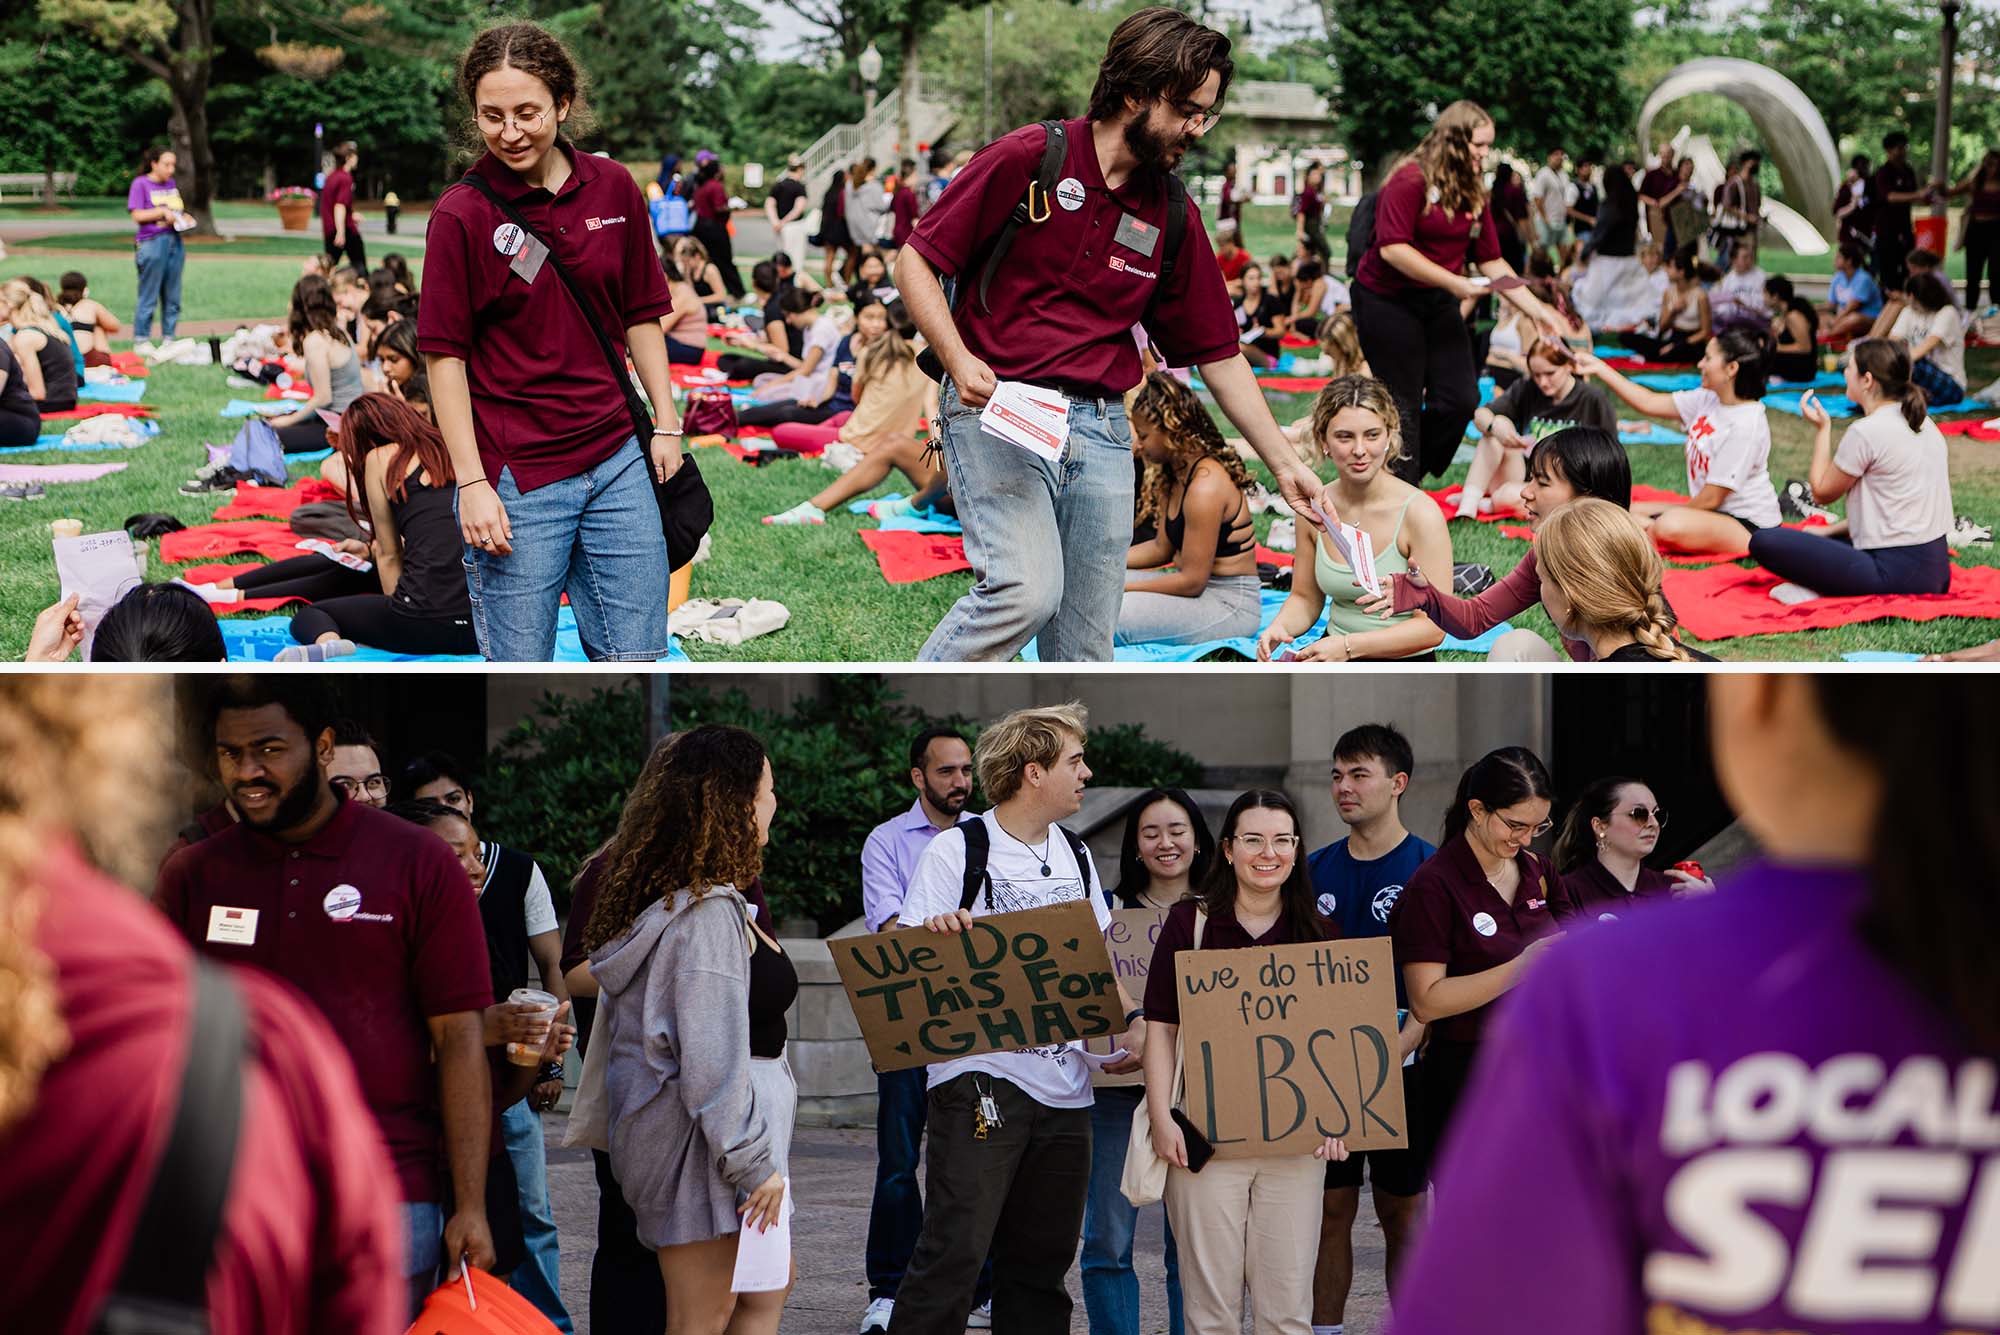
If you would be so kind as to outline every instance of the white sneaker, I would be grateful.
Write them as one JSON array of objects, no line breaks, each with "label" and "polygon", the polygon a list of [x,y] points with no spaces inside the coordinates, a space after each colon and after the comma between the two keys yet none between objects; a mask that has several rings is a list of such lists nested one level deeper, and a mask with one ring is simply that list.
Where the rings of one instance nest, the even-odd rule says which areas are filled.
[{"label": "white sneaker", "polygon": [[968,1329],[992,1329],[992,1319],[991,1300],[973,1309],[969,1315],[967,1323]]},{"label": "white sneaker", "polygon": [[133,352],[142,358],[150,358],[157,350],[158,345],[148,339],[140,339],[134,343]]},{"label": "white sneaker", "polygon": [[871,1332],[885,1332],[889,1329],[895,1300],[887,1298],[878,1298],[871,1301],[861,1321],[859,1329],[861,1335],[867,1335]]}]

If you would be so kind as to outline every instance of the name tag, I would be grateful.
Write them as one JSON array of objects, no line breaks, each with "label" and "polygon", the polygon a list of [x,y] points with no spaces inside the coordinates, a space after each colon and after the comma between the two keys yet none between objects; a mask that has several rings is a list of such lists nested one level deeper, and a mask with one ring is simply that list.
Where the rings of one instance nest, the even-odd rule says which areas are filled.
[{"label": "name tag", "polygon": [[533,236],[524,236],[521,248],[513,257],[510,263],[510,271],[530,285],[535,281],[549,255],[549,248]]},{"label": "name tag", "polygon": [[259,910],[229,907],[217,905],[211,907],[206,941],[213,943],[251,945],[255,942]]},{"label": "name tag", "polygon": [[1114,232],[1115,243],[1132,249],[1149,258],[1153,256],[1159,242],[1161,229],[1130,214],[1123,214]]}]

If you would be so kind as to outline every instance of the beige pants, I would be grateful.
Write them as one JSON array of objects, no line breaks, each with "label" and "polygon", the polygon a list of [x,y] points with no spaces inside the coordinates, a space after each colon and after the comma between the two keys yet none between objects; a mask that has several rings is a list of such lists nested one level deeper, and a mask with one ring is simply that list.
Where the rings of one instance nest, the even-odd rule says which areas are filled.
[{"label": "beige pants", "polygon": [[1568,661],[1565,655],[1534,631],[1513,628],[1497,638],[1488,654],[1489,662],[1536,662],[1559,663]]},{"label": "beige pants", "polygon": [[1256,1335],[1310,1335],[1313,1279],[1317,1256],[1325,1177],[1325,1163],[1308,1155],[1245,1159],[1212,1159],[1198,1175],[1170,1166],[1165,1201],[1178,1252],[1187,1335],[1239,1335],[1242,1329],[1242,1300],[1247,1280]]}]

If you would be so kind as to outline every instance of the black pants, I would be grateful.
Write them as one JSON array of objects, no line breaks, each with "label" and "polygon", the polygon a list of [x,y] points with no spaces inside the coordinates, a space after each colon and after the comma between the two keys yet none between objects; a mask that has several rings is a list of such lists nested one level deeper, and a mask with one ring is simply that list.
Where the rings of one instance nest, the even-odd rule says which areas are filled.
[{"label": "black pants", "polygon": [[334,242],[334,235],[330,232],[323,232],[324,252],[337,265],[344,253],[351,265],[364,275],[368,273],[363,242],[358,228],[353,225],[351,216],[344,247],[337,247]]},{"label": "black pants", "polygon": [[705,352],[705,346],[687,344],[670,336],[666,340],[670,364],[700,365]]},{"label": "black pants", "polygon": [[1756,530],[1750,537],[1750,554],[1759,564],[1783,578],[1826,596],[1854,596],[1884,594],[1941,594],[1949,591],[1951,575],[1948,546],[1943,536],[1920,545],[1859,550],[1846,541],[1801,530],[1774,527]]},{"label": "black pants", "polygon": [[756,404],[738,410],[738,425],[767,427],[786,422],[818,424],[840,411],[831,405],[831,401],[810,407],[795,402],[787,401],[768,404]]},{"label": "black pants", "polygon": [[591,1263],[590,1325],[594,1335],[659,1335],[665,1326],[665,1293],[656,1251],[642,1243],[636,1235],[636,1220],[615,1177],[607,1152],[592,1150],[599,1193],[599,1215],[596,1250]]},{"label": "black pants", "polygon": [[1965,227],[1965,248],[1967,256],[1966,281],[1966,308],[1975,311],[1979,308],[1982,277],[1984,273],[1990,301],[2000,302],[2000,218],[1972,219]]},{"label": "black pants", "polygon": [[1794,384],[1812,381],[1819,372],[1812,351],[1798,352],[1779,352],[1772,355],[1771,372],[1779,381]]},{"label": "black pants", "polygon": [[1699,361],[1705,349],[1704,345],[1695,341],[1684,331],[1670,331],[1664,335],[1650,335],[1628,332],[1619,335],[1621,345],[1640,354],[1647,361],[1665,363],[1694,363]]},{"label": "black pants", "polygon": [[293,424],[274,428],[284,453],[288,454],[314,452],[328,447],[327,427],[325,421],[315,412],[308,420]]},{"label": "black pants", "polygon": [[1386,297],[1357,282],[1352,289],[1357,332],[1370,369],[1388,386],[1400,412],[1403,457],[1392,466],[1397,476],[1416,485],[1427,475],[1443,474],[1449,465],[1478,406],[1477,374],[1470,339],[1455,300],[1446,292],[1433,288]]},{"label": "black pants", "polygon": [[752,380],[758,375],[767,373],[780,374],[792,368],[773,360],[743,354],[730,353],[719,356],[718,367],[729,380]]},{"label": "black pants", "polygon": [[[889,1335],[962,1335],[989,1249],[993,1258],[993,1326],[1009,1335],[1068,1335],[1073,1307],[1063,1280],[1077,1253],[1090,1173],[1091,1131],[1089,1108],[1057,1109],[1044,1106],[1004,1079],[968,1073],[929,1091],[926,1200],[923,1230],[897,1296]],[[1003,1120],[981,1140],[974,1133],[980,1086],[992,1092]]]},{"label": "black pants", "polygon": [[469,618],[434,618],[415,616],[382,592],[376,574],[360,572],[310,553],[249,571],[235,578],[236,587],[249,596],[263,598],[299,597],[311,602],[294,616],[290,630],[297,643],[311,644],[327,633],[389,652],[419,654],[474,654],[480,652]]},{"label": "black pants", "polygon": [[0,412],[0,447],[21,447],[35,444],[39,436],[41,425],[39,414],[20,414]]},{"label": "black pants", "polygon": [[301,598],[312,601],[381,593],[379,578],[372,572],[359,572],[317,554],[306,554],[247,570],[233,578],[235,586],[247,595],[260,598]]},{"label": "black pants", "polygon": [[703,244],[711,259],[720,269],[725,287],[732,298],[742,298],[746,293],[733,256],[733,238],[729,235],[726,222],[717,219],[697,218],[692,227],[692,233]]},{"label": "black pants", "polygon": [[1432,1040],[1428,1045],[1414,1073],[1421,1092],[1417,1114],[1412,1120],[1413,1139],[1424,1160],[1427,1174],[1432,1182],[1436,1183],[1439,1153],[1449,1133],[1480,1050],[1480,1044]]},{"label": "black pants", "polygon": [[1914,246],[1914,237],[1910,235],[1896,235],[1886,230],[1879,230],[1874,243],[1875,272],[1878,282],[1885,293],[1894,293],[1901,289],[1908,275],[1907,258],[1909,252]]}]

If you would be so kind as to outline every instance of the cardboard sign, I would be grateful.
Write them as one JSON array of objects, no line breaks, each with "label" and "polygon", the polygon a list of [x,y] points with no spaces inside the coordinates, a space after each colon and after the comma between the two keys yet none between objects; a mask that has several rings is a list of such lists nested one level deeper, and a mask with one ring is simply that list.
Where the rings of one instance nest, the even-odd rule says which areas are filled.
[{"label": "cardboard sign", "polygon": [[1183,951],[1176,959],[1185,1059],[1185,1111],[1225,1158],[1309,1152],[1328,1135],[1343,1140],[1350,1150],[1405,1148],[1410,1144],[1401,1077],[1391,941],[1385,937],[1231,951]]},{"label": "cardboard sign", "polygon": [[1057,906],[978,918],[965,933],[942,934],[920,927],[828,941],[833,958],[877,1070],[888,1072],[979,1053],[1051,1046],[1120,1032],[1123,1028],[1115,974],[1090,904],[1080,900]]},{"label": "cardboard sign", "polygon": [[[1112,910],[1110,926],[1105,929],[1104,938],[1116,977],[1136,1003],[1142,1003],[1148,972],[1161,926],[1166,918],[1166,909],[1140,908]],[[1093,1069],[1091,1080],[1093,1087],[1128,1087],[1143,1085],[1143,1073],[1136,1071],[1118,1076]],[[1087,1040],[1085,1050],[1095,1055],[1108,1057],[1117,1047],[1117,1035]]]}]

